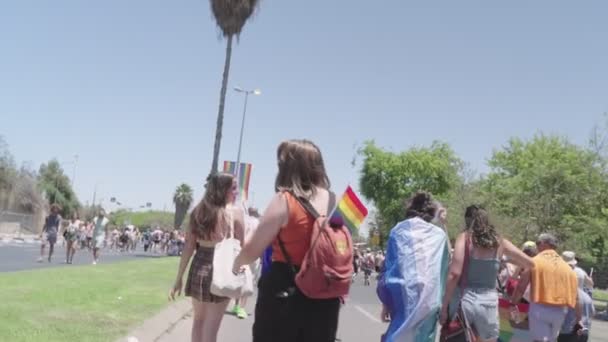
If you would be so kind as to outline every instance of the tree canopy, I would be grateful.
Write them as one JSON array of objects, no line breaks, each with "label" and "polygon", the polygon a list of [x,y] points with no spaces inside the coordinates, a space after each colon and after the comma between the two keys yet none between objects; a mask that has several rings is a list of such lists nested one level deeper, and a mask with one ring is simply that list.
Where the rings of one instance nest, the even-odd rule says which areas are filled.
[{"label": "tree canopy", "polygon": [[72,188],[70,179],[65,175],[60,163],[55,159],[53,159],[46,164],[42,164],[40,167],[38,181],[40,187],[43,191],[47,199],[50,204],[58,204],[62,209],[62,214],[66,217],[77,211],[80,205],[76,196]]},{"label": "tree canopy", "polygon": [[373,142],[366,142],[359,152],[363,157],[363,164],[361,172],[360,183],[361,192],[366,199],[371,200],[377,209],[376,220],[383,227],[379,227],[385,232],[404,218],[404,201],[413,193],[418,190],[425,190],[439,196],[447,194],[459,182],[458,171],[462,163],[447,143],[435,142],[429,147],[416,147],[400,152],[387,151],[379,147]]}]

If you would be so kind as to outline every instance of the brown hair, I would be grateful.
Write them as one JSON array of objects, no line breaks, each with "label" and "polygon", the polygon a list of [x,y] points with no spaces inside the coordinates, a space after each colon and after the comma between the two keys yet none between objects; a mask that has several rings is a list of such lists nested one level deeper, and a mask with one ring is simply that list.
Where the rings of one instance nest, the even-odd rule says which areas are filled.
[{"label": "brown hair", "polygon": [[53,213],[53,211],[57,212],[58,214],[61,210],[61,207],[57,204],[55,203],[50,206],[50,212]]},{"label": "brown hair", "polygon": [[189,223],[192,234],[198,238],[206,240],[215,240],[222,237],[223,232],[218,231],[217,227],[220,215],[225,212],[225,207],[229,204],[227,194],[232,188],[235,178],[232,174],[226,173],[217,173],[209,176],[206,186],[206,190],[203,198],[191,213]]},{"label": "brown hair", "polygon": [[465,213],[465,218],[466,230],[470,232],[473,244],[476,246],[483,248],[498,248],[498,235],[495,228],[490,222],[487,211],[481,207],[476,205],[472,205],[467,207]]},{"label": "brown hair", "polygon": [[431,222],[435,217],[436,213],[438,209],[438,204],[433,199],[432,194],[424,191],[417,191],[406,203],[406,219],[414,218],[415,217],[419,217],[427,222]]},{"label": "brown hair", "polygon": [[330,182],[327,175],[322,155],[320,149],[312,142],[308,140],[287,140],[280,144],[277,151],[278,169],[278,173],[275,183],[275,191],[289,190],[294,192],[298,195],[307,197],[316,195],[316,187],[330,189]]}]

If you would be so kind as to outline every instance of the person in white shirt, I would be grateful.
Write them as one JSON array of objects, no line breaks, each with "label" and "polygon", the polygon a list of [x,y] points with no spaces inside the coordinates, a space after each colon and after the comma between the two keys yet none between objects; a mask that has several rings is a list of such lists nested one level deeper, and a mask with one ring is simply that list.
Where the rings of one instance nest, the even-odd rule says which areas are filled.
[{"label": "person in white shirt", "polygon": [[100,249],[104,247],[104,244],[108,237],[108,226],[109,220],[105,216],[105,209],[100,209],[98,214],[93,220],[93,237],[92,241],[93,247],[93,265],[96,265],[99,259]]},{"label": "person in white shirt", "polygon": [[[259,214],[256,208],[248,208],[248,215],[245,215],[245,242],[248,242],[251,237],[256,229],[259,223]],[[235,300],[235,305],[232,311],[238,318],[242,319],[246,319],[248,315],[245,308],[247,304],[248,297],[245,296]],[[260,267],[260,260],[259,258],[250,265],[251,272],[254,277],[254,284],[256,283],[256,279],[258,275]]]}]

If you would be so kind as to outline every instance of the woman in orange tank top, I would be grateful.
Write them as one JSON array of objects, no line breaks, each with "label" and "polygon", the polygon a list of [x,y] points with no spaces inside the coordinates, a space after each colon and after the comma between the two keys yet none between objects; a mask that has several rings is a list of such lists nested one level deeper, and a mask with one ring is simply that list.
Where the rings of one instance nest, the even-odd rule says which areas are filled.
[{"label": "woman in orange tank top", "polygon": [[[334,342],[336,337],[340,302],[339,298],[322,300],[307,298],[295,285],[294,277],[309,247],[314,220],[291,194],[307,198],[321,215],[327,215],[330,207],[330,184],[319,148],[312,142],[305,140],[290,140],[281,143],[277,151],[278,173],[275,185],[276,194],[261,218],[258,228],[235,261],[233,271],[238,272],[241,267],[260,257],[266,248],[272,244],[272,264],[269,271],[261,276],[259,283],[259,292],[256,305],[253,332],[253,342],[311,342]],[[278,242],[279,235],[289,259],[284,254]]]}]

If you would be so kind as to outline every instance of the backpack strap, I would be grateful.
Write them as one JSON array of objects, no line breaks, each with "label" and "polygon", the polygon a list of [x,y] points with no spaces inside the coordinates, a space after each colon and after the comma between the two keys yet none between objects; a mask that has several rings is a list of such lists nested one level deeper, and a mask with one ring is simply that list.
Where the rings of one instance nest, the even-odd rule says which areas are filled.
[{"label": "backpack strap", "polygon": [[[309,200],[303,197],[297,196],[292,190],[286,191],[297,200],[312,217],[316,220],[321,216],[310,202]],[[278,235],[277,233],[277,238],[280,249],[286,260],[289,267],[292,270],[294,277],[297,273],[296,269],[289,254],[286,249],[285,245],[281,238],[281,231],[280,229]],[[336,196],[333,192],[329,192],[330,197],[328,205],[328,213],[330,213],[335,203]]]},{"label": "backpack strap", "polygon": [[336,200],[335,193],[329,191],[329,197],[327,215],[320,215],[318,212],[310,202],[309,200],[304,197],[296,195],[292,190],[287,191],[292,195],[315,220],[323,216],[329,216],[335,204]]}]

